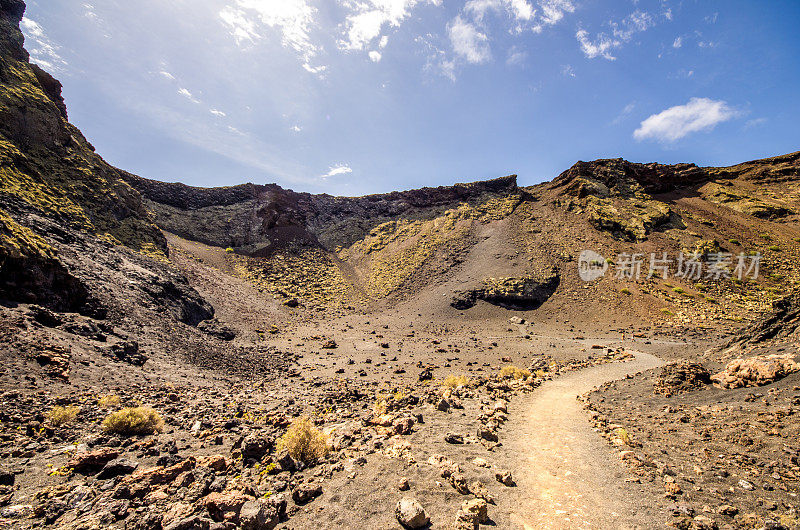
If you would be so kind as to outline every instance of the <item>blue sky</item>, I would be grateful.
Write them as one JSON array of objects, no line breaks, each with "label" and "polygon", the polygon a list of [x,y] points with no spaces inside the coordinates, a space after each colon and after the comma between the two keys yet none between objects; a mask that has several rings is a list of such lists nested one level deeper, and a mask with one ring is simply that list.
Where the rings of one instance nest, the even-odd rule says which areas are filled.
[{"label": "blue sky", "polygon": [[516,173],[524,186],[549,180],[578,160],[620,156],[638,162],[695,162],[701,165],[722,165],[800,150],[800,31],[800,3],[794,0],[761,2],[729,0],[179,0],[29,0],[23,27],[31,57],[61,80],[71,119],[111,164],[146,177],[203,186],[274,182],[299,191],[354,195],[470,181]]}]

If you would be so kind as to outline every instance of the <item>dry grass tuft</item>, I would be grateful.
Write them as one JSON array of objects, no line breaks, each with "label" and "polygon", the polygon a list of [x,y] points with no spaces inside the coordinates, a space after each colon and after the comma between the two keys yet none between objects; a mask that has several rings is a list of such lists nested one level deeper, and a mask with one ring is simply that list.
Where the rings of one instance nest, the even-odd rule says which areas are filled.
[{"label": "dry grass tuft", "polygon": [[452,389],[459,387],[468,387],[471,383],[470,379],[463,375],[456,376],[454,375],[450,375],[443,380],[441,384],[445,387]]},{"label": "dry grass tuft", "polygon": [[318,458],[324,457],[328,452],[328,436],[323,433],[316,428],[308,417],[303,416],[295,420],[284,434],[280,438],[277,445],[278,451],[287,451],[294,459],[306,462]]},{"label": "dry grass tuft", "polygon": [[514,378],[512,379],[518,380],[525,379],[531,376],[530,371],[519,368],[513,365],[504,366],[501,370],[501,377],[505,379]]},{"label": "dry grass tuft", "polygon": [[56,406],[47,414],[47,418],[52,425],[58,427],[72,422],[76,419],[80,409],[74,406],[69,406],[65,407],[61,406]]},{"label": "dry grass tuft", "polygon": [[121,402],[119,396],[112,394],[101,397],[98,401],[98,406],[102,408],[109,409],[114,408],[119,406]]},{"label": "dry grass tuft", "polygon": [[151,408],[147,407],[134,407],[130,408],[124,408],[119,411],[109,414],[104,420],[102,424],[102,428],[104,432],[124,435],[128,436],[133,435],[140,435],[151,434],[163,430],[164,422],[158,412]]}]

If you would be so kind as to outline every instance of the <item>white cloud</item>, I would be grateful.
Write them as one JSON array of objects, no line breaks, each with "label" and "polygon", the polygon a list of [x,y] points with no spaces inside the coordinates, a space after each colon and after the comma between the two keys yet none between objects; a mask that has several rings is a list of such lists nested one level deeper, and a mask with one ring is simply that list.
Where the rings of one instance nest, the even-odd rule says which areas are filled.
[{"label": "white cloud", "polygon": [[29,53],[33,62],[48,70],[52,73],[58,73],[63,72],[67,64],[65,60],[59,54],[60,47],[53,43],[46,35],[42,26],[30,18],[24,17],[21,22],[21,29],[27,41],[25,46]]},{"label": "white cloud", "polygon": [[325,71],[326,66],[313,66],[312,62],[320,51],[319,47],[311,42],[310,32],[315,25],[314,17],[317,13],[317,9],[309,5],[308,0],[235,0],[235,3],[227,6],[220,11],[219,15],[224,24],[228,27],[237,44],[241,46],[247,43],[254,43],[262,37],[259,25],[279,29],[283,45],[296,51],[303,61],[303,68],[312,73],[319,74]]},{"label": "white cloud", "polygon": [[368,53],[369,58],[374,62],[378,62],[382,59],[382,54],[375,50],[373,50]]},{"label": "white cloud", "polygon": [[608,60],[615,60],[616,56],[612,56],[611,51],[630,41],[635,34],[645,31],[656,24],[653,17],[647,13],[636,10],[620,22],[611,22],[612,35],[610,36],[605,33],[598,33],[594,39],[590,39],[588,31],[582,29],[576,32],[576,37],[585,56],[590,59],[602,57]]},{"label": "white cloud", "polygon": [[323,180],[328,179],[326,178],[352,173],[352,169],[350,168],[348,164],[336,164],[329,167],[329,171],[325,174],[320,177]]},{"label": "white cloud", "polygon": [[725,101],[717,101],[706,98],[691,98],[686,104],[671,107],[642,121],[639,128],[635,130],[633,135],[636,140],[653,139],[666,143],[677,141],[691,133],[711,130],[718,124],[734,118],[739,115],[738,111],[728,106]]},{"label": "white cloud", "polygon": [[346,18],[344,37],[338,41],[338,46],[345,50],[365,50],[373,48],[369,53],[370,59],[376,62],[381,59],[372,52],[378,52],[374,48],[385,48],[388,43],[388,35],[384,34],[385,29],[399,27],[410,16],[411,12],[417,5],[424,4],[441,5],[441,0],[340,0],[340,4],[347,9],[349,13]]},{"label": "white cloud", "polygon": [[211,108],[209,112],[213,115],[219,117],[226,117],[226,113],[217,109],[213,108]]},{"label": "white cloud", "polygon": [[481,32],[472,24],[464,20],[461,16],[457,16],[448,26],[448,33],[453,50],[457,56],[461,57],[469,63],[476,64],[488,62],[491,58],[491,52],[489,47],[487,35]]},{"label": "white cloud", "polygon": [[540,32],[544,26],[555,25],[568,13],[574,12],[575,8],[572,0],[539,0],[534,4],[526,0],[469,0],[464,7],[464,13],[468,15],[477,23],[482,23],[488,12],[492,12],[504,15],[514,22],[514,31],[518,33],[526,29],[531,29],[536,32]]},{"label": "white cloud", "polygon": [[169,72],[165,70],[163,70],[159,72],[159,74],[167,79],[172,81],[176,80],[175,76]]},{"label": "white cloud", "polygon": [[613,48],[618,47],[621,43],[613,40],[604,34],[599,34],[594,41],[590,40],[588,32],[584,30],[578,30],[576,36],[582,51],[587,58],[592,59],[598,57],[602,57],[608,60],[613,60],[617,59],[609,53]]},{"label": "white cloud", "polygon": [[566,64],[568,65],[563,65],[561,69],[561,72],[564,77],[568,77],[575,78],[576,76],[574,69],[572,65]]},{"label": "white cloud", "polygon": [[194,103],[200,103],[200,101],[194,97],[194,96],[188,89],[184,88],[179,88],[177,92],[180,95],[186,98],[190,101]]},{"label": "white cloud", "polygon": [[296,133],[298,133],[302,130],[300,126],[296,125],[292,125],[294,126],[290,127],[290,130]]},{"label": "white cloud", "polygon": [[673,47],[677,49],[682,47],[682,40],[683,40],[681,36],[678,36],[674,41],[672,45]]}]

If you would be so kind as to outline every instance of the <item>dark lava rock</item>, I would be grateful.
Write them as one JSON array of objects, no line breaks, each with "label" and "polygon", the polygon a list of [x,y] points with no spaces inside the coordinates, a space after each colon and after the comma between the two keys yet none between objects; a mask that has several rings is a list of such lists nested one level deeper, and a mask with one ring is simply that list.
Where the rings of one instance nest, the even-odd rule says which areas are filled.
[{"label": "dark lava rock", "polygon": [[518,278],[490,278],[485,280],[481,286],[455,292],[450,306],[460,310],[468,309],[472,307],[480,300],[509,309],[524,310],[529,310],[537,308],[549,298],[556,290],[560,283],[560,277],[558,269],[554,268],[548,272],[537,275]]},{"label": "dark lava rock", "polygon": [[225,341],[232,341],[236,336],[236,332],[223,324],[216,319],[204,320],[197,325],[198,329],[210,335]]},{"label": "dark lava rock", "polygon": [[111,345],[108,349],[110,356],[117,359],[117,360],[131,364],[135,366],[143,366],[148,359],[148,357],[139,351],[139,345],[137,341],[124,341]]},{"label": "dark lava rock", "polygon": [[118,476],[129,474],[136,470],[139,465],[137,462],[122,458],[108,462],[103,468],[97,476],[98,479],[104,480],[114,478]]}]

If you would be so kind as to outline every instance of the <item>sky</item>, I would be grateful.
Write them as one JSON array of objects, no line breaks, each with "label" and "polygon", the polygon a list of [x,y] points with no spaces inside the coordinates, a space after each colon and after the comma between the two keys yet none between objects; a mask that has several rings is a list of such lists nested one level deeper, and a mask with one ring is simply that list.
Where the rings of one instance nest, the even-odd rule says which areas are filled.
[{"label": "sky", "polygon": [[225,186],[244,182],[273,183],[296,190],[350,196],[516,175],[521,186],[550,180],[579,160],[622,157],[632,161],[724,165],[800,150],[800,2],[793,0],[747,1],[735,0],[291,0],[29,0],[22,27],[32,59],[62,81],[70,118],[109,163],[144,177],[199,186]]}]

